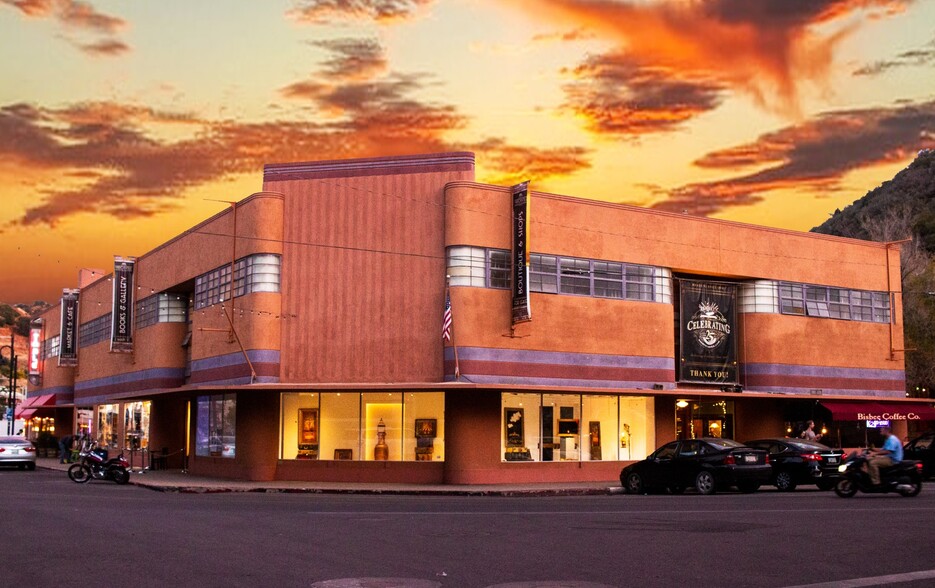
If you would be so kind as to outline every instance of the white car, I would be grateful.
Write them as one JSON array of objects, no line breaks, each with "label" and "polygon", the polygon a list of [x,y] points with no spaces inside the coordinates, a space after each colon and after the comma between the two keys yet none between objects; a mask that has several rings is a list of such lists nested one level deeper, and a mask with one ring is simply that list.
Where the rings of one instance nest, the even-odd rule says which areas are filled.
[{"label": "white car", "polygon": [[14,436],[2,436],[0,439],[0,466],[11,465],[16,465],[21,469],[35,470],[36,466],[36,448],[32,442],[22,437]]}]

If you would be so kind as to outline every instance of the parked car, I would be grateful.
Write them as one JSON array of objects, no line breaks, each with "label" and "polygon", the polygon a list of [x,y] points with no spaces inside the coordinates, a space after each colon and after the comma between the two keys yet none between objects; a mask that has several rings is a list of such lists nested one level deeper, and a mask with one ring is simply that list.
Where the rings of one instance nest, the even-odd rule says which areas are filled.
[{"label": "parked car", "polygon": [[935,475],[935,431],[929,431],[905,444],[904,451],[904,459],[921,461],[923,469],[922,473],[923,479],[927,479]]},{"label": "parked car", "polygon": [[768,451],[772,474],[771,483],[781,491],[792,491],[800,484],[816,484],[820,490],[831,490],[839,478],[838,468],[844,457],[844,452],[839,449],[832,449],[818,442],[791,438],[768,438],[748,441],[744,444]]},{"label": "parked car", "polygon": [[735,486],[742,492],[754,492],[763,484],[769,482],[772,473],[767,452],[761,449],[753,449],[733,440],[720,438],[703,438],[691,440],[673,441],[662,446],[645,459],[625,467],[620,474],[621,483],[626,492],[634,494],[655,490],[666,490],[679,494],[689,487],[693,487],[701,494],[713,494],[717,489]]},{"label": "parked car", "polygon": [[36,447],[32,442],[22,437],[14,436],[4,436],[0,438],[0,465],[16,465],[21,469],[35,470],[36,466]]}]

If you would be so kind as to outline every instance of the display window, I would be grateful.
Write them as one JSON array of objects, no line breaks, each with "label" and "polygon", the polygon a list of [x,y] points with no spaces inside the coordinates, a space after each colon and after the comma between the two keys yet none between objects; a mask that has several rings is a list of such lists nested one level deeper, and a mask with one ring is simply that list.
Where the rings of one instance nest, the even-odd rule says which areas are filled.
[{"label": "display window", "polygon": [[107,404],[98,406],[98,434],[97,441],[99,446],[107,448],[117,448],[119,439],[118,432],[119,405],[115,404]]},{"label": "display window", "polygon": [[197,397],[196,407],[196,423],[195,452],[196,456],[207,457],[234,458],[236,454],[236,396],[231,393]]},{"label": "display window", "polygon": [[432,393],[370,392],[358,393],[286,393],[282,395],[281,436],[281,459],[385,461],[444,461],[444,394],[439,392]]},{"label": "display window", "polygon": [[132,450],[145,449],[149,447],[149,428],[151,409],[151,401],[127,403],[124,407],[124,422],[125,448]]},{"label": "display window", "polygon": [[502,460],[511,462],[606,461],[643,459],[655,443],[654,403],[652,397],[623,397],[602,395],[538,394],[502,393],[502,433],[501,438]]}]

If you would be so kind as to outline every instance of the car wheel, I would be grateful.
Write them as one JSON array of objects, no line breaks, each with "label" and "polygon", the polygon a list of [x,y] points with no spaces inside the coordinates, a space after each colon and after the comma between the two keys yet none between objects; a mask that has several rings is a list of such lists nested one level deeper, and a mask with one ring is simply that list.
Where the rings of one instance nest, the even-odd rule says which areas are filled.
[{"label": "car wheel", "polygon": [[744,482],[737,485],[738,489],[743,493],[752,493],[756,492],[759,488],[760,484],[753,482]]},{"label": "car wheel", "polygon": [[781,471],[776,475],[775,484],[776,488],[781,491],[790,491],[795,490],[796,484],[790,472],[786,471]]},{"label": "car wheel", "polygon": [[840,480],[834,487],[834,491],[839,497],[846,498],[853,497],[857,492],[857,486],[849,479],[845,478]]},{"label": "car wheel", "polygon": [[636,473],[630,473],[626,479],[626,492],[630,494],[642,494],[644,491],[644,484],[641,476]]},{"label": "car wheel", "polygon": [[831,490],[835,485],[835,480],[819,480],[816,484],[819,490],[826,491]]},{"label": "car wheel", "polygon": [[705,470],[698,473],[695,480],[695,488],[699,494],[707,495],[714,494],[716,489],[716,481],[712,472]]}]

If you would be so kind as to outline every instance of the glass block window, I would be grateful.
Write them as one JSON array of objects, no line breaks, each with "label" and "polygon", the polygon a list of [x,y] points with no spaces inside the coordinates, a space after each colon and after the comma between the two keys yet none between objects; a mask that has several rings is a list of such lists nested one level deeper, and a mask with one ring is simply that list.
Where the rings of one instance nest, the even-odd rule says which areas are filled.
[{"label": "glass block window", "polygon": [[80,325],[79,330],[79,347],[87,347],[109,339],[111,331],[111,313],[107,313],[90,321]]},{"label": "glass block window", "polygon": [[43,344],[42,358],[46,359],[59,356],[60,350],[60,335],[56,335],[45,340]]},{"label": "glass block window", "polygon": [[741,283],[740,296],[739,311],[743,313],[779,313],[780,304],[779,299],[779,288],[777,282],[769,280],[759,280],[752,282]]},{"label": "glass block window", "polygon": [[462,286],[485,287],[501,289],[509,289],[511,282],[511,272],[510,251],[506,250],[465,246],[452,246],[447,249],[447,273],[450,277],[450,285],[455,286]]},{"label": "glass block window", "polygon": [[143,328],[158,323],[183,323],[188,321],[188,308],[189,300],[187,294],[163,292],[148,297],[136,303],[136,328]]},{"label": "glass block window", "polygon": [[[235,262],[234,292],[236,296],[257,292],[279,292],[281,284],[281,256],[274,254],[253,254]],[[230,299],[231,265],[225,265],[196,278],[195,284],[194,307],[200,309]]]}]

